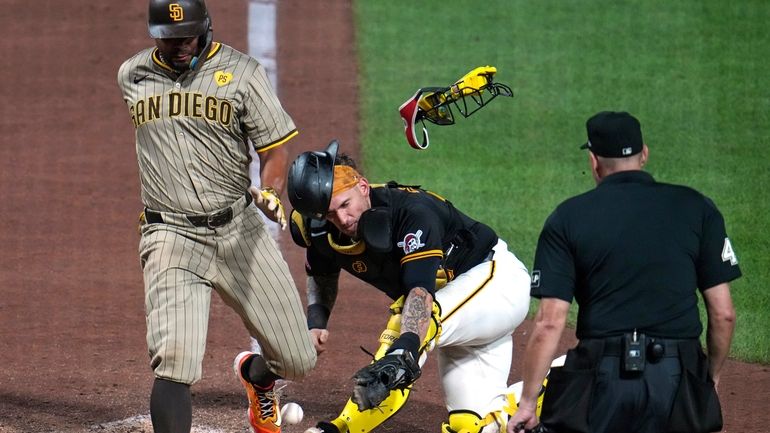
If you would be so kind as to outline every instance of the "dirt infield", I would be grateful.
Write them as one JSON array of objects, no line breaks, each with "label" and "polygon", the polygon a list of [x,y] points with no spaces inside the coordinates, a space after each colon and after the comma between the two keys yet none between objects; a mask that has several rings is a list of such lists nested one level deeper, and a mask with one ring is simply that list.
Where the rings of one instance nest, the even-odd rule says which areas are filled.
[{"label": "dirt infield", "polygon": [[[152,376],[146,351],[142,280],[137,255],[136,218],[141,207],[132,128],[114,78],[121,61],[151,43],[145,31],[145,1],[117,2],[42,1],[4,0],[1,22],[6,37],[0,41],[4,59],[0,74],[3,102],[0,106],[0,191],[0,279],[2,286],[0,321],[0,432],[151,432],[147,419]],[[291,144],[291,152],[320,147],[333,138],[339,138],[345,151],[357,153],[357,96],[351,6],[349,0],[323,1],[279,0],[278,55],[281,98],[302,132]],[[304,381],[287,385],[285,399],[300,402],[307,416],[301,425],[284,428],[285,433],[301,432],[316,421],[336,415],[348,397],[353,372],[369,360],[359,346],[374,351],[378,334],[386,321],[387,298],[343,276],[343,288],[331,322],[332,348],[320,358],[317,368]],[[248,431],[245,420],[245,396],[231,371],[232,357],[249,346],[247,336],[239,320],[216,296],[212,308],[203,380],[193,387],[194,421],[198,431]],[[724,375],[721,389],[727,432],[763,433],[769,430],[770,373],[767,366],[730,362]],[[391,432],[437,433],[445,414],[434,361],[430,361],[406,408],[378,431]],[[209,1],[216,38],[246,52],[246,1]],[[302,251],[285,238],[282,245],[300,286],[304,287]],[[522,353],[529,322],[516,331],[516,353]],[[574,336],[565,335],[563,348],[574,342]],[[517,357],[511,378],[519,378]]]}]

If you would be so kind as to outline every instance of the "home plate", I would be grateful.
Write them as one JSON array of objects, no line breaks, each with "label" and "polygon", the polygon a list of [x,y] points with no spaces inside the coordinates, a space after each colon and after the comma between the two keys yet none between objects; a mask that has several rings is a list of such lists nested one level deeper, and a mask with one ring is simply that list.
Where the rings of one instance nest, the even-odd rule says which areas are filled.
[{"label": "home plate", "polygon": [[[153,433],[151,419],[149,415],[140,415],[122,420],[115,421],[93,425],[87,430],[90,432],[117,433]],[[223,430],[206,426],[199,426],[193,425],[190,433],[226,433]]]}]

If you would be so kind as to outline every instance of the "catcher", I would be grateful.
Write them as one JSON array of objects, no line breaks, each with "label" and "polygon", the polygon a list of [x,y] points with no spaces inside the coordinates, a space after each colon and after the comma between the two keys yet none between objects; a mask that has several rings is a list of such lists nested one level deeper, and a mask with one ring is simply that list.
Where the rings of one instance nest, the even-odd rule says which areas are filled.
[{"label": "catcher", "polygon": [[318,353],[324,352],[329,336],[327,325],[337,294],[339,272],[343,269],[387,294],[394,301],[373,362],[356,373],[352,396],[337,419],[320,422],[306,433],[363,433],[371,431],[395,413],[404,405],[430,350],[436,349],[446,405],[450,417],[442,426],[443,433],[504,431],[513,396],[506,383],[512,360],[512,333],[528,312],[530,279],[527,270],[490,227],[465,215],[444,198],[415,186],[406,186],[391,182],[385,185],[372,185],[356,168],[355,162],[344,154],[337,155],[338,144],[335,140],[323,152],[304,152],[293,162],[288,174],[288,194],[293,207],[290,224],[293,240],[307,250],[308,324]]}]

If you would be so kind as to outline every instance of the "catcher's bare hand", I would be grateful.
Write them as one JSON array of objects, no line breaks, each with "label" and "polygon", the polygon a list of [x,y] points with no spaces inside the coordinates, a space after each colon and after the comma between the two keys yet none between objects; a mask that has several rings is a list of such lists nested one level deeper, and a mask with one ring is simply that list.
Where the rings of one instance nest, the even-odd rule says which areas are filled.
[{"label": "catcher's bare hand", "polygon": [[310,335],[317,353],[319,355],[326,350],[326,344],[329,337],[329,333],[327,329],[314,328],[309,330]]},{"label": "catcher's bare hand", "polygon": [[277,192],[272,188],[268,187],[260,189],[254,186],[250,186],[249,191],[253,198],[257,207],[271,220],[277,223],[281,226],[281,230],[285,230],[287,226],[287,221],[284,209]]},{"label": "catcher's bare hand", "polygon": [[421,373],[419,365],[409,350],[395,350],[361,369],[354,376],[355,384],[353,392],[352,401],[357,404],[359,412],[377,407],[389,396],[390,392],[396,389],[406,389],[420,377]]}]

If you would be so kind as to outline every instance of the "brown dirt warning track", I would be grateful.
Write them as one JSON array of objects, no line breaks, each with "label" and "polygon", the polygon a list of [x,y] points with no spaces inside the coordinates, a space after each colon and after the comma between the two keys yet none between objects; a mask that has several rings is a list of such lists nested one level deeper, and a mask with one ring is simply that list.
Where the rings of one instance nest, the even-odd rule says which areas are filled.
[{"label": "brown dirt warning track", "polygon": [[[148,432],[149,392],[153,380],[146,351],[142,280],[137,255],[136,218],[141,208],[132,127],[115,81],[118,66],[126,58],[152,43],[145,31],[146,2],[82,2],[73,0],[3,0],[0,79],[0,294],[0,432]],[[347,152],[357,155],[357,90],[351,0],[323,1],[279,0],[278,5],[278,66],[281,98],[302,133],[290,143],[291,154],[325,145],[331,138],[338,138]],[[373,352],[380,329],[386,324],[387,298],[345,276],[335,313],[331,321],[332,347],[320,357],[317,367],[305,380],[287,385],[285,401],[298,401],[306,411],[304,423],[284,428],[286,433],[301,432],[319,420],[335,417],[350,393],[352,374],[369,360],[359,345]],[[230,369],[233,356],[249,347],[248,337],[237,317],[215,296],[212,306],[203,379],[193,387],[194,421],[196,431],[246,432],[245,396]],[[769,431],[770,372],[766,366],[730,362],[722,380],[721,390],[727,431],[741,433]],[[408,405],[378,431],[391,432],[437,433],[445,414],[434,361],[429,361]],[[216,38],[246,52],[247,1],[209,1]],[[302,251],[285,236],[281,243],[302,292],[304,288]],[[530,322],[517,329],[515,353],[522,352]],[[517,356],[511,378],[518,380],[520,362]],[[575,341],[569,333],[563,340],[563,349]]]}]

